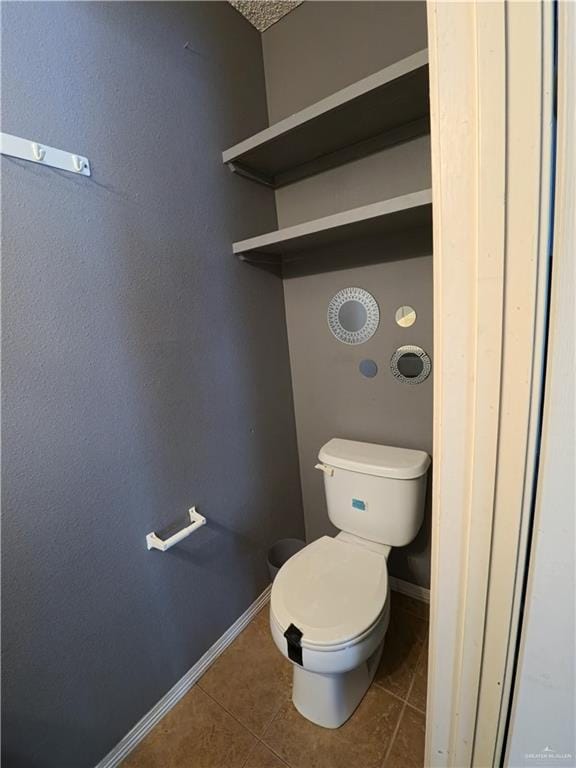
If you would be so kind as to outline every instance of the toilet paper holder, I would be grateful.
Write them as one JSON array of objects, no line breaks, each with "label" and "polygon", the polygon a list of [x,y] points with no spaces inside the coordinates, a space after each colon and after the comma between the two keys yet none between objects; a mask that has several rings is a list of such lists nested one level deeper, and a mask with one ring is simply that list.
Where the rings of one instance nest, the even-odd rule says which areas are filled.
[{"label": "toilet paper holder", "polygon": [[188,536],[200,527],[206,524],[206,518],[197,512],[195,506],[189,509],[190,524],[174,534],[167,539],[161,539],[154,531],[146,535],[146,541],[148,550],[155,549],[164,552]]}]

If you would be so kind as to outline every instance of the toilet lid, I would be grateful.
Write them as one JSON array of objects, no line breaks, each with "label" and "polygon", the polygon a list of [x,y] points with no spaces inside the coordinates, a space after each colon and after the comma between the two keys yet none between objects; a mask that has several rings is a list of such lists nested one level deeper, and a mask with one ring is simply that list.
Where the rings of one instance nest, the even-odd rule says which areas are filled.
[{"label": "toilet lid", "polygon": [[271,595],[271,610],[278,624],[285,630],[293,623],[302,633],[302,645],[320,646],[335,645],[350,641],[359,636],[377,620],[385,606],[388,588],[386,560],[384,556],[360,546],[326,536],[307,546],[288,561],[279,571],[273,583]]}]

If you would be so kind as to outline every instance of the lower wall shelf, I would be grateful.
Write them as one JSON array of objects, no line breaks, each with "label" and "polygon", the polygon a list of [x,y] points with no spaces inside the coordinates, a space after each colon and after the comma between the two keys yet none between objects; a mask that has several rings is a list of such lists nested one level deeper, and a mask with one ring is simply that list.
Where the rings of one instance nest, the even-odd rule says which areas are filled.
[{"label": "lower wall shelf", "polygon": [[389,232],[397,229],[421,227],[432,224],[432,190],[426,189],[328,216],[234,243],[233,252],[243,260],[257,261],[259,256],[271,256],[282,257],[320,246],[362,236]]}]

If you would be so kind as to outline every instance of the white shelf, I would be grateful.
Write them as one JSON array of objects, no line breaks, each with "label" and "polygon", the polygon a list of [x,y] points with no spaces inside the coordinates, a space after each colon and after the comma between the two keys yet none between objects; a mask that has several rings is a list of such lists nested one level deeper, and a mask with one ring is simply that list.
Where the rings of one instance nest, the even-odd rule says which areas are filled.
[{"label": "white shelf", "polygon": [[248,138],[223,152],[223,160],[234,171],[275,188],[317,170],[316,166],[323,161],[355,146],[360,156],[376,150],[375,137],[382,137],[385,145],[427,132],[429,124],[428,50],[422,50],[371,75],[288,117],[272,126]]},{"label": "white shelf", "polygon": [[432,191],[427,189],[328,216],[234,243],[233,252],[245,260],[257,261],[259,257],[271,255],[282,257],[332,243],[372,234],[382,234],[399,229],[425,226],[431,224],[432,208]]}]

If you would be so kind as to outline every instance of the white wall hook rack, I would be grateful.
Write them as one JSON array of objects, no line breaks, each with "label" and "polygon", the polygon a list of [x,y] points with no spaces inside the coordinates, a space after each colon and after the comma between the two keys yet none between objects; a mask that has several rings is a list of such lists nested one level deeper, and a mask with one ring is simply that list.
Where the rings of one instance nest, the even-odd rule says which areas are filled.
[{"label": "white wall hook rack", "polygon": [[0,133],[0,153],[6,155],[86,176],[91,176],[90,165],[88,159],[75,153],[68,152],[6,133]]},{"label": "white wall hook rack", "polygon": [[163,552],[167,550],[188,536],[206,523],[206,518],[197,512],[195,507],[189,509],[190,524],[167,539],[163,540],[154,532],[149,533],[146,537],[146,541],[148,550],[155,549],[159,550]]},{"label": "white wall hook rack", "polygon": [[33,142],[31,146],[34,159],[39,162],[43,161],[46,153],[44,149],[40,147],[39,143]]}]

